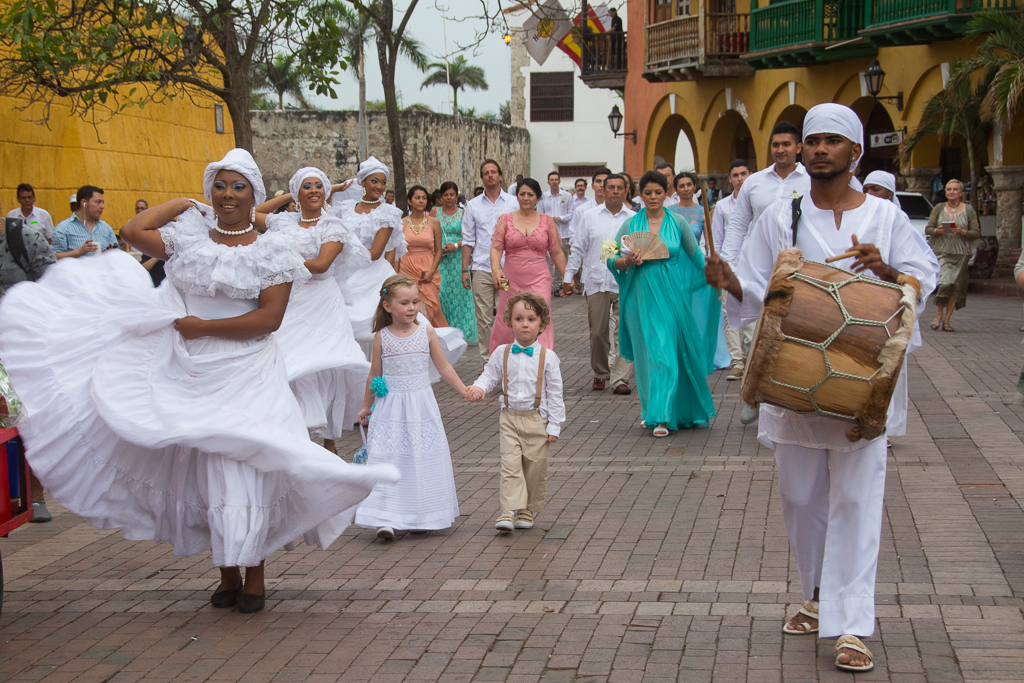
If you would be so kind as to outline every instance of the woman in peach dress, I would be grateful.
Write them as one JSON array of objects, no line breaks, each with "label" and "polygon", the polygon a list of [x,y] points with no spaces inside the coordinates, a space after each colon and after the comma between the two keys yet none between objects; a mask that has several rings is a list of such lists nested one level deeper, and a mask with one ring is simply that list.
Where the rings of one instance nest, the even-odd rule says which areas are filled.
[{"label": "woman in peach dress", "polygon": [[443,235],[439,221],[425,213],[428,202],[428,194],[424,186],[416,185],[409,190],[407,198],[410,206],[411,214],[403,219],[403,229],[408,251],[399,260],[397,266],[398,273],[408,276],[419,284],[419,293],[421,304],[421,311],[435,329],[449,326],[441,308],[440,297],[441,277],[438,270],[442,255]]},{"label": "woman in peach dress", "polygon": [[[551,307],[552,278],[545,255],[550,254],[556,268],[564,275],[567,262],[562,250],[559,234],[552,217],[536,212],[536,206],[542,195],[539,184],[533,178],[526,178],[518,183],[517,194],[520,210],[500,216],[496,224],[490,254],[494,285],[501,290],[489,346],[492,353],[498,345],[512,342],[514,338],[511,328],[503,322],[501,315],[509,298],[519,292],[529,292],[541,296]],[[554,324],[547,326],[539,337],[540,344],[553,350]],[[502,289],[502,278],[508,279],[508,290]]]}]

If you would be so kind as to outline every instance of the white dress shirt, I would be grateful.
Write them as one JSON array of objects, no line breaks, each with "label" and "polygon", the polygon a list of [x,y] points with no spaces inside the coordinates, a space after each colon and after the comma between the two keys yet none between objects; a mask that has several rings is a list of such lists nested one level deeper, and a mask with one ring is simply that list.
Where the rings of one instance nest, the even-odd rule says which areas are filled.
[{"label": "white dress shirt", "polygon": [[560,231],[562,238],[571,240],[575,234],[583,215],[589,210],[598,206],[596,200],[592,197],[587,196],[582,199],[574,196],[575,204],[571,218],[568,224],[561,224]]},{"label": "white dress shirt", "polygon": [[564,281],[570,282],[582,265],[582,281],[587,295],[602,292],[619,293],[618,282],[600,257],[601,243],[604,239],[613,239],[624,222],[632,218],[636,213],[623,205],[617,214],[612,214],[604,203],[585,212],[573,239]]},{"label": "white dress shirt", "polygon": [[462,222],[462,238],[463,246],[473,247],[470,269],[478,271],[491,272],[490,251],[496,222],[501,215],[519,210],[518,200],[512,195],[502,191],[493,203],[485,193],[478,196],[469,201],[464,211]]},{"label": "white dress shirt", "polygon": [[780,199],[806,195],[810,189],[810,177],[802,163],[797,162],[796,168],[783,179],[775,170],[775,163],[767,168],[750,175],[743,184],[734,202],[732,213],[726,228],[724,241],[721,250],[721,258],[732,265],[739,256],[745,240],[753,224],[767,208]]},{"label": "white dress shirt", "polygon": [[537,212],[551,216],[556,221],[556,225],[560,225],[563,219],[567,221],[571,217],[574,205],[573,201],[574,195],[565,190],[560,189],[557,194],[552,195],[550,191],[545,192],[540,199],[537,206]]},{"label": "white dress shirt", "polygon": [[[541,346],[536,340],[531,346],[534,352],[532,356],[522,353],[510,353],[508,360],[508,407],[515,410],[526,411],[534,410]],[[546,431],[549,436],[560,436],[560,426],[565,422],[565,409],[563,399],[563,386],[558,356],[549,348],[545,354],[545,361],[542,394],[539,410],[541,417],[548,420]],[[507,344],[501,344],[492,353],[481,375],[472,385],[487,393],[502,383],[502,373],[504,354]],[[505,396],[499,396],[500,409],[505,409]]]},{"label": "white dress shirt", "polygon": [[716,252],[720,254],[724,244],[726,227],[728,223],[733,210],[734,198],[734,194],[729,194],[718,201],[715,205],[712,220],[711,229],[712,235],[715,245]]},{"label": "white dress shirt", "polygon": [[[807,260],[822,262],[831,255],[844,253],[852,244],[852,236],[857,235],[859,243],[873,243],[878,247],[884,262],[902,273],[916,277],[920,282],[922,299],[918,306],[919,315],[937,283],[938,265],[934,255],[923,236],[914,229],[905,215],[890,202],[868,195],[861,207],[843,212],[840,227],[836,229],[833,211],[816,208],[808,193],[800,206],[802,213],[796,244]],[[778,253],[792,247],[792,204],[787,198],[777,202],[767,209],[754,224],[736,264],[736,274],[743,291],[743,302],[730,295],[726,298],[730,325],[739,329],[757,319]],[[758,439],[769,447],[774,443],[797,444],[807,448],[828,449],[838,452],[850,452],[864,447],[864,441],[852,443],[844,436],[853,422],[823,415],[805,415],[766,404],[761,404]],[[894,395],[890,409],[890,420],[906,417],[891,414],[894,409],[906,410],[906,398]],[[908,352],[921,345],[917,322]],[[839,268],[850,268],[854,259],[850,258],[834,263]],[[864,271],[867,276],[874,277],[872,271]]]},{"label": "white dress shirt", "polygon": [[33,210],[28,216],[24,216],[20,207],[12,210],[7,214],[7,218],[22,218],[25,226],[36,230],[42,234],[48,241],[52,239],[54,227],[51,217],[48,212],[37,206],[33,206]]},{"label": "white dress shirt", "polygon": [[[677,193],[672,193],[666,197],[662,207],[666,208],[678,204],[680,200]],[[671,186],[672,181],[669,179],[669,183]]]}]

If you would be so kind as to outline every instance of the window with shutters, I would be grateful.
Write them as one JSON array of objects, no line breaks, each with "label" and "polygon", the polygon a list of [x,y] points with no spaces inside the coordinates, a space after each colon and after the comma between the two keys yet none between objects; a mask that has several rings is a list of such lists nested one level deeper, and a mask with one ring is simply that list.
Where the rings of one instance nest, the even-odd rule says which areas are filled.
[{"label": "window with shutters", "polygon": [[530,79],[530,117],[532,122],[573,122],[574,106],[574,73],[570,72],[532,72]]}]

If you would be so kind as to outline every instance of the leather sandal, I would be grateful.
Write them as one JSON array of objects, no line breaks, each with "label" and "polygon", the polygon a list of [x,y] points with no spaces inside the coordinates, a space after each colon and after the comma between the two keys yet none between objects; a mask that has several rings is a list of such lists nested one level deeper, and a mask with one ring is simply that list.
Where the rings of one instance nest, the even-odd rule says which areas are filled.
[{"label": "leather sandal", "polygon": [[[835,650],[836,655],[835,666],[839,669],[854,672],[866,672],[870,671],[874,668],[873,657],[872,653],[860,639],[852,635],[841,635],[836,643]],[[842,649],[851,650],[866,655],[870,661],[864,665],[842,664],[839,660],[839,656],[843,654]]]},{"label": "leather sandal", "polygon": [[[785,634],[792,635],[804,635],[816,633],[820,630],[817,626],[812,628],[809,622],[805,621],[797,622],[800,628],[794,629],[789,627],[789,623],[787,620],[782,629]],[[806,616],[817,621],[819,618],[819,605],[818,601],[812,600],[807,600],[802,605],[797,614]]]}]

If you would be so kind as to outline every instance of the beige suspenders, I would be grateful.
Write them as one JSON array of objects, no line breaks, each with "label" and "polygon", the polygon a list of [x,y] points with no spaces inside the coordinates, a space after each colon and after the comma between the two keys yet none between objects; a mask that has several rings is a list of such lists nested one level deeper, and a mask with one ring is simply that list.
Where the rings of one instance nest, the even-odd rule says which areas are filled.
[{"label": "beige suspenders", "polygon": [[[545,368],[545,360],[546,348],[542,346],[540,348],[538,378],[537,383],[535,400],[533,410],[539,409],[541,403],[543,387],[543,380]],[[503,356],[503,394],[505,402],[505,407],[509,409],[508,396],[508,379],[507,364],[511,349],[512,344],[507,344]]]}]

